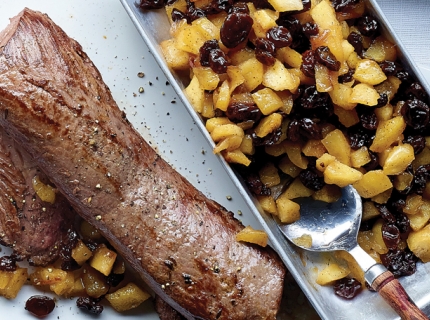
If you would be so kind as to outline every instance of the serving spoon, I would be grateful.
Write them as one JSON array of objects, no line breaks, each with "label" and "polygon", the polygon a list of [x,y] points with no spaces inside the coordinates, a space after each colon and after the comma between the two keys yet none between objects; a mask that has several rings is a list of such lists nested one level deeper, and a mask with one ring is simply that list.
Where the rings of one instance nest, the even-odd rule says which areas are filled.
[{"label": "serving spoon", "polygon": [[343,188],[341,199],[334,203],[328,203],[307,198],[300,199],[300,219],[292,224],[278,225],[285,237],[297,246],[307,250],[321,252],[344,250],[351,254],[364,272],[364,277],[367,283],[383,297],[402,319],[410,320],[415,319],[420,320],[429,319],[415,304],[408,295],[398,280],[383,265],[378,263],[358,245],[357,238],[362,215],[362,204],[360,196],[353,187],[350,185]]}]

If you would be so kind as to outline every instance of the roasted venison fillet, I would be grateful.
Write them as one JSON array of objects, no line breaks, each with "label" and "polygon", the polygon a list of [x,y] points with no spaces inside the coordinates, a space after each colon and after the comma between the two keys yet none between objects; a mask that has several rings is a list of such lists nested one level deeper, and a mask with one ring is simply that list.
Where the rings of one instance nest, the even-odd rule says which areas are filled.
[{"label": "roasted venison fillet", "polygon": [[72,238],[73,230],[73,222],[76,215],[66,199],[60,194],[56,194],[56,200],[53,204],[41,201],[33,188],[32,179],[37,176],[44,183],[48,182],[46,177],[34,164],[29,155],[6,134],[0,126],[0,243],[13,249],[20,258],[29,260],[31,265],[45,265],[57,259],[62,248],[68,245]]},{"label": "roasted venison fillet", "polygon": [[10,135],[24,147],[82,217],[99,229],[103,234],[159,296],[188,318],[217,319],[275,319],[282,295],[285,268],[274,251],[236,242],[235,236],[243,227],[231,214],[218,204],[208,199],[158,156],[130,124],[117,106],[97,69],[76,41],[71,39],[45,15],[25,8],[0,35],[0,123]]}]

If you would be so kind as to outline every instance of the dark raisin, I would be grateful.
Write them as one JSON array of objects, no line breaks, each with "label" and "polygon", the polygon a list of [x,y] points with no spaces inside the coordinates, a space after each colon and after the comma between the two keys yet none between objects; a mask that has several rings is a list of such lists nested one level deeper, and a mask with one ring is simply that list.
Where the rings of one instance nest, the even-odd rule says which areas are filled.
[{"label": "dark raisin", "polygon": [[332,0],[332,4],[336,12],[341,12],[346,11],[360,2],[360,0]]},{"label": "dark raisin", "polygon": [[269,41],[273,43],[273,45],[277,48],[286,47],[292,44],[292,38],[291,34],[287,28],[282,26],[277,26],[268,30],[266,36]]},{"label": "dark raisin", "polygon": [[230,13],[227,17],[223,23],[220,30],[220,37],[223,44],[228,48],[234,48],[246,40],[252,28],[253,20],[249,14],[243,13]]},{"label": "dark raisin", "polygon": [[358,105],[356,108],[360,121],[360,123],[364,129],[371,130],[369,131],[375,130],[377,129],[378,123],[378,119],[373,108],[366,106]]},{"label": "dark raisin", "polygon": [[292,36],[293,41],[290,47],[301,53],[311,48],[310,41],[303,32],[303,28],[299,20],[293,16],[288,15],[288,13],[284,14],[282,12],[280,16],[276,21],[278,25],[286,27],[290,32]]},{"label": "dark raisin", "polygon": [[318,25],[315,23],[312,22],[308,22],[304,24],[302,28],[304,35],[308,38],[318,35],[319,31]]},{"label": "dark raisin", "polygon": [[25,309],[35,316],[38,317],[44,317],[51,313],[54,310],[55,306],[55,301],[51,298],[46,296],[40,295],[35,295],[33,296],[32,296],[27,300],[25,305]]},{"label": "dark raisin", "polygon": [[267,1],[269,0],[253,0],[251,1],[257,9],[273,9],[272,5]]},{"label": "dark raisin", "polygon": [[144,10],[159,9],[164,7],[165,5],[165,1],[163,0],[141,0],[138,7]]},{"label": "dark raisin", "polygon": [[304,186],[311,190],[316,191],[320,190],[324,187],[325,183],[323,177],[317,174],[318,173],[311,169],[305,169],[300,172],[299,177],[300,180]]},{"label": "dark raisin", "polygon": [[379,204],[375,204],[376,208],[377,208],[381,215],[381,218],[386,222],[390,224],[395,224],[397,220],[396,218],[391,212],[386,205]]},{"label": "dark raisin", "polygon": [[13,255],[9,256],[4,256],[0,257],[0,271],[15,271],[17,268],[16,261],[17,263],[15,256]]},{"label": "dark raisin", "polygon": [[354,47],[355,51],[359,56],[363,56],[364,49],[363,48],[363,36],[356,32],[352,32],[348,35],[347,40],[353,47]]},{"label": "dark raisin", "polygon": [[237,123],[242,122],[248,120],[252,120],[256,122],[257,122],[261,119],[262,114],[259,108],[254,104],[236,103],[234,103],[229,105],[226,111],[226,114],[229,119],[233,122]]},{"label": "dark raisin", "polygon": [[428,96],[425,90],[420,83],[416,82],[414,82],[409,85],[409,86],[405,91],[405,95],[407,98],[408,99],[417,99],[422,101],[426,101],[428,97]]},{"label": "dark raisin", "polygon": [[394,250],[389,250],[388,253],[380,255],[381,261],[386,268],[393,273],[395,277],[414,274],[416,270],[416,263],[418,259],[409,249],[403,250],[396,249]]},{"label": "dark raisin", "polygon": [[375,135],[375,132],[364,129],[361,125],[362,124],[358,124],[354,126],[353,126],[348,129],[348,133],[350,140],[350,144],[351,148],[356,149],[358,149],[364,146],[368,147],[371,145]]},{"label": "dark raisin", "polygon": [[296,119],[294,119],[288,124],[287,135],[288,140],[295,142],[300,140],[301,136],[300,135],[300,120]]},{"label": "dark raisin", "polygon": [[318,91],[314,85],[312,85],[305,88],[299,100],[299,102],[302,106],[304,109],[308,109],[325,108],[327,104],[331,103],[330,97],[328,93],[322,92],[318,92]]},{"label": "dark raisin", "polygon": [[96,299],[88,297],[79,297],[76,302],[78,308],[82,309],[89,312],[89,313],[96,314],[101,314],[103,310],[103,306],[100,304],[98,299]]},{"label": "dark raisin", "polygon": [[315,76],[315,62],[316,64],[315,54],[313,50],[306,50],[302,55],[302,61],[301,70],[304,74],[306,76],[311,78]]},{"label": "dark raisin", "polygon": [[271,190],[265,185],[262,182],[257,174],[253,173],[250,174],[249,174],[245,177],[245,181],[252,193],[256,195],[261,195],[268,196],[271,194]]},{"label": "dark raisin", "polygon": [[219,45],[217,40],[213,39],[214,40],[209,40],[205,42],[204,43],[200,48],[199,50],[200,58],[200,64],[203,66],[209,66],[209,58],[210,52],[213,50],[220,49]]},{"label": "dark raisin", "polygon": [[171,17],[173,22],[175,22],[179,21],[183,19],[187,19],[187,18],[186,14],[179,10],[180,9],[174,8],[171,13]]},{"label": "dark raisin", "polygon": [[220,74],[227,72],[227,68],[230,63],[229,62],[226,57],[225,53],[220,49],[214,49],[216,50],[211,50],[209,54],[209,65],[210,67],[215,73]]},{"label": "dark raisin", "polygon": [[315,55],[316,61],[325,66],[330,70],[333,71],[338,71],[340,68],[340,63],[332,53],[329,48],[330,47],[324,46],[319,46],[315,51]]},{"label": "dark raisin", "polygon": [[409,144],[413,147],[415,156],[416,155],[418,154],[422,151],[423,151],[426,145],[426,140],[424,136],[420,135],[408,135],[403,141],[404,143],[408,143]]},{"label": "dark raisin", "polygon": [[216,14],[220,12],[230,12],[233,2],[232,0],[212,0],[208,6],[204,8],[203,7],[204,12],[208,15],[212,14]]},{"label": "dark raisin", "polygon": [[276,144],[280,139],[282,134],[282,132],[281,128],[277,128],[272,132],[262,138],[258,137],[254,132],[251,136],[254,146],[268,146]]},{"label": "dark raisin", "polygon": [[125,278],[125,274],[123,273],[121,274],[117,274],[112,272],[107,276],[106,281],[109,286],[114,287],[118,286],[124,279]]},{"label": "dark raisin", "polygon": [[413,184],[413,189],[417,194],[421,194],[423,193],[426,186],[426,184],[430,176],[430,164],[426,165],[422,165],[417,168],[414,173],[414,176],[412,184]]},{"label": "dark raisin", "polygon": [[367,171],[369,171],[374,170],[379,167],[379,159],[378,154],[369,150],[368,151],[371,161],[366,164],[362,167]]},{"label": "dark raisin", "polygon": [[357,280],[353,278],[344,278],[336,281],[334,285],[334,291],[336,295],[346,299],[351,299],[358,295],[362,289],[361,283]]},{"label": "dark raisin", "polygon": [[404,104],[401,109],[401,113],[404,118],[406,123],[412,128],[416,130],[420,130],[425,128],[429,122],[430,116],[430,109],[427,104],[420,100],[414,99],[410,100],[406,100]]},{"label": "dark raisin", "polygon": [[356,25],[361,34],[367,37],[374,37],[378,34],[379,30],[379,23],[372,17],[368,15],[364,15],[357,20]]},{"label": "dark raisin", "polygon": [[257,60],[266,65],[270,66],[274,64],[276,60],[275,55],[275,47],[273,43],[267,39],[265,38],[257,38],[255,42],[255,53]]},{"label": "dark raisin", "polygon": [[396,226],[398,227],[401,234],[401,238],[404,240],[406,239],[410,231],[410,221],[408,217],[404,214],[403,213],[399,213],[397,214],[396,215]]},{"label": "dark raisin", "polygon": [[200,8],[196,8],[194,2],[189,1],[187,0],[187,13],[186,11],[187,18],[187,22],[190,23],[193,21],[206,16],[205,12],[201,9]]},{"label": "dark raisin", "polygon": [[400,64],[396,62],[386,60],[386,61],[381,62],[379,65],[384,73],[388,76],[396,76],[399,71],[403,69],[402,68]]},{"label": "dark raisin", "polygon": [[397,226],[393,224],[388,223],[384,223],[382,226],[382,237],[384,242],[388,249],[392,250],[397,248],[397,247],[400,242],[400,232]]},{"label": "dark raisin", "polygon": [[346,83],[351,81],[354,80],[353,76],[355,72],[355,69],[349,69],[348,72],[338,77],[338,82],[341,83]]},{"label": "dark raisin", "polygon": [[376,107],[382,107],[386,105],[387,105],[388,101],[388,97],[386,93],[381,93],[379,98],[378,99]]},{"label": "dark raisin", "polygon": [[310,139],[319,140],[323,139],[321,129],[315,121],[309,118],[302,118],[300,121],[300,132],[303,137]]},{"label": "dark raisin", "polygon": [[243,13],[248,14],[250,13],[249,8],[245,2],[237,2],[232,5],[229,10],[228,13]]}]

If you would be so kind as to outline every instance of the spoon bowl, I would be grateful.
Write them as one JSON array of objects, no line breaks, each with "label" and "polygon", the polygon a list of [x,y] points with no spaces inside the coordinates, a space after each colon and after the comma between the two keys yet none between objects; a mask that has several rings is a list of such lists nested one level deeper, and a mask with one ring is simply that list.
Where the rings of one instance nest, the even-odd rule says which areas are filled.
[{"label": "spoon bowl", "polygon": [[413,302],[399,282],[383,265],[379,264],[358,245],[357,240],[362,214],[362,205],[361,198],[355,189],[350,185],[342,189],[342,196],[336,203],[328,203],[307,198],[299,199],[300,209],[300,219],[292,224],[277,225],[286,238],[296,245],[307,250],[321,252],[344,250],[350,253],[355,259],[363,271],[366,282],[382,296],[403,319],[429,319]]}]

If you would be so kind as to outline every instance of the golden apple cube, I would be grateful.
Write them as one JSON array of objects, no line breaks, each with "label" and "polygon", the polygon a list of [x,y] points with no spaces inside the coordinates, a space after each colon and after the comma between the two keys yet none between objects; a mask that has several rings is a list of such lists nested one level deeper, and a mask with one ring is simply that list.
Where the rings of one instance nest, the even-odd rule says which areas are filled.
[{"label": "golden apple cube", "polygon": [[241,164],[245,166],[249,166],[251,162],[251,161],[243,152],[238,149],[233,150],[229,151],[228,148],[227,149],[222,151],[222,155],[227,162],[232,163],[236,163]]},{"label": "golden apple cube", "polygon": [[236,241],[241,241],[256,244],[262,247],[266,247],[268,242],[268,236],[266,232],[261,230],[256,230],[251,227],[252,226],[247,226],[238,233],[236,235]]},{"label": "golden apple cube", "polygon": [[259,9],[252,13],[251,14],[252,19],[253,17],[254,23],[253,28],[255,32],[255,34],[259,37],[263,37],[265,36],[267,31],[272,28],[277,26],[276,20],[279,18],[279,13],[270,9]]},{"label": "golden apple cube", "polygon": [[298,87],[300,83],[297,78],[293,77],[288,70],[283,64],[283,63],[276,58],[274,65],[266,67],[263,77],[262,84],[267,87],[277,91],[288,90],[295,91]]},{"label": "golden apple cube", "polygon": [[277,52],[277,58],[281,61],[289,65],[290,67],[295,68],[300,68],[302,64],[303,59],[301,54],[295,50],[289,47],[284,47],[282,48],[278,48],[276,54]]},{"label": "golden apple cube", "polygon": [[314,68],[315,72],[315,77],[316,87],[318,92],[329,92],[333,90],[333,86],[331,78],[331,71],[325,66],[319,63],[316,63]]},{"label": "golden apple cube", "polygon": [[276,111],[283,106],[283,102],[276,92],[269,88],[264,88],[252,94],[252,97],[254,101],[260,110],[263,114],[264,115],[269,115]]},{"label": "golden apple cube", "polygon": [[273,197],[271,196],[257,196],[257,199],[260,205],[264,211],[269,213],[273,215],[277,215],[278,214],[277,211],[276,203]]},{"label": "golden apple cube", "polygon": [[[224,80],[221,85],[221,86],[216,89],[213,96],[214,100],[214,105],[216,109],[220,109],[222,111],[226,111],[228,107],[231,98],[230,91],[229,81],[228,80]],[[203,92],[203,98],[204,96],[204,90]],[[197,92],[198,95],[201,92]]]},{"label": "golden apple cube", "polygon": [[397,175],[403,172],[412,162],[415,159],[413,147],[409,144],[406,143],[393,147],[385,160],[383,167],[383,172],[388,175]]},{"label": "golden apple cube", "polygon": [[350,166],[344,164],[336,160],[328,165],[325,169],[323,174],[324,176],[324,181],[328,184],[334,184],[340,187],[344,187],[350,184],[356,183],[358,181],[362,178],[363,174],[359,171],[350,167]]},{"label": "golden apple cube", "polygon": [[355,109],[351,110],[347,110],[343,108],[336,105],[334,105],[334,112],[337,116],[341,124],[348,128],[360,122],[360,120],[357,113]]},{"label": "golden apple cube", "polygon": [[302,151],[305,156],[318,158],[322,156],[323,154],[327,152],[327,151],[324,145],[321,141],[322,140],[309,139],[304,146],[302,150]]},{"label": "golden apple cube", "polygon": [[193,76],[188,86],[186,87],[184,92],[193,108],[196,112],[200,113],[203,109],[203,105],[205,97],[205,93],[203,88],[201,88],[197,76]]},{"label": "golden apple cube", "polygon": [[92,251],[86,246],[82,240],[78,240],[78,242],[76,246],[72,249],[72,258],[79,264],[77,265],[81,265],[87,261],[92,255]]},{"label": "golden apple cube", "polygon": [[324,286],[328,285],[332,285],[335,281],[346,277],[350,272],[348,268],[340,266],[340,265],[332,261],[323,270],[319,272],[316,281],[317,284]]},{"label": "golden apple cube", "polygon": [[124,287],[112,293],[107,294],[105,297],[109,302],[114,309],[118,312],[122,312],[133,309],[137,307],[142,303],[151,297],[151,295],[145,291],[141,289],[135,284],[131,282]]},{"label": "golden apple cube", "polygon": [[278,216],[279,219],[281,223],[289,224],[294,222],[300,219],[300,205],[284,196],[285,195],[281,194],[276,201]]},{"label": "golden apple cube", "polygon": [[346,110],[352,110],[356,107],[356,103],[352,103],[348,101],[350,101],[350,97],[353,89],[349,86],[345,84],[337,83],[336,82],[333,86],[333,90],[329,92],[329,94],[334,104]]},{"label": "golden apple cube", "polygon": [[74,275],[72,271],[67,271],[66,274],[65,278],[60,282],[56,283],[50,285],[50,290],[59,296],[68,295],[73,291],[75,283]]},{"label": "golden apple cube", "polygon": [[352,91],[348,101],[350,103],[361,104],[369,106],[376,106],[380,97],[379,93],[372,86],[365,83],[359,83],[352,88]]},{"label": "golden apple cube", "polygon": [[239,86],[244,83],[245,79],[241,72],[240,68],[237,66],[228,66],[227,69],[227,74],[229,78],[229,85],[230,95],[232,94],[235,89]]},{"label": "golden apple cube", "polygon": [[295,178],[293,181],[281,195],[285,198],[291,199],[302,198],[311,196],[314,192],[314,191],[310,189],[303,185],[299,178]]},{"label": "golden apple cube", "polygon": [[250,59],[255,58],[255,54],[254,50],[253,50],[248,47],[246,47],[241,49],[233,51],[234,52],[229,52],[230,61],[232,65],[238,66],[244,62]]},{"label": "golden apple cube", "polygon": [[111,250],[104,245],[99,245],[95,251],[94,252],[89,264],[93,268],[106,276],[108,276],[111,272],[113,266],[115,262],[117,255],[117,253]]},{"label": "golden apple cube", "polygon": [[328,203],[333,203],[340,199],[341,195],[341,190],[338,186],[326,184],[323,188],[313,193],[312,195],[312,199],[322,201]]},{"label": "golden apple cube", "polygon": [[259,171],[259,175],[261,182],[265,185],[269,187],[272,187],[279,184],[281,182],[279,174],[278,175],[278,170],[274,164],[270,162],[267,163],[267,164],[262,167]]},{"label": "golden apple cube", "polygon": [[173,70],[188,70],[190,66],[189,64],[190,54],[187,52],[177,48],[175,38],[171,38],[163,41],[160,44],[160,48],[164,57],[169,68]]},{"label": "golden apple cube", "polygon": [[387,121],[381,121],[378,125],[376,132],[375,137],[369,149],[374,152],[381,152],[389,148],[402,134],[406,126],[405,119],[401,116],[397,116]]},{"label": "golden apple cube", "polygon": [[407,214],[406,214],[410,222],[410,226],[413,231],[416,231],[420,230],[425,227],[428,223],[430,219],[430,207],[428,203],[424,203],[419,209],[417,213],[411,215]]},{"label": "golden apple cube", "polygon": [[268,0],[268,1],[273,7],[276,11],[281,12],[300,10],[301,10],[303,9],[303,5],[302,0]]},{"label": "golden apple cube", "polygon": [[202,17],[193,21],[192,24],[196,26],[198,30],[203,36],[206,40],[209,40],[214,39],[219,40],[220,38],[220,28],[219,28],[212,23],[207,17]]},{"label": "golden apple cube", "polygon": [[0,289],[0,296],[2,296],[6,298],[7,299],[15,299],[22,287],[26,282],[28,277],[27,268],[16,267],[18,268],[14,271],[0,271],[0,273],[5,274],[6,272],[6,277],[7,275],[9,281],[5,284],[3,288]]},{"label": "golden apple cube", "polygon": [[355,71],[353,77],[361,83],[365,83],[371,85],[376,85],[382,82],[387,79],[387,77],[380,67],[377,62],[369,59],[362,59],[357,63]]},{"label": "golden apple cube", "polygon": [[302,169],[298,167],[294,164],[291,161],[288,156],[284,156],[280,161],[278,164],[279,169],[286,174],[294,178],[297,177]]},{"label": "golden apple cube", "polygon": [[357,191],[361,197],[366,198],[371,198],[393,187],[391,182],[387,175],[381,170],[373,170],[364,174],[360,180],[353,184],[353,186]]},{"label": "golden apple cube", "polygon": [[227,124],[235,124],[226,117],[213,117],[215,118],[211,118],[206,121],[206,126],[205,124],[206,129],[209,133],[213,133],[212,132],[216,127]]},{"label": "golden apple cube", "polygon": [[328,165],[332,162],[336,160],[336,158],[328,153],[325,153],[317,159],[316,163],[316,167],[319,171],[324,172]]},{"label": "golden apple cube", "polygon": [[306,169],[308,164],[308,159],[302,155],[302,151],[301,153],[302,148],[301,144],[297,142],[285,141],[284,145],[288,156],[292,163],[294,164],[298,167],[302,169]]},{"label": "golden apple cube", "polygon": [[260,120],[260,121],[255,130],[256,135],[261,138],[266,136],[270,133],[277,129],[281,126],[283,118],[281,114],[277,113],[273,113],[269,115]]},{"label": "golden apple cube", "polygon": [[252,91],[263,82],[264,67],[263,64],[254,57],[242,62],[239,66],[240,70],[244,78],[244,84],[248,91]]},{"label": "golden apple cube", "polygon": [[409,235],[407,241],[409,247],[412,252],[425,263],[430,261],[430,224],[418,231],[412,231]]},{"label": "golden apple cube", "polygon": [[337,160],[346,165],[350,166],[351,164],[350,156],[351,152],[351,148],[349,143],[342,131],[337,128],[326,135],[327,136],[323,139],[321,141],[325,147],[329,154],[333,155]]},{"label": "golden apple cube", "polygon": [[198,80],[199,85],[201,89],[205,90],[209,90],[211,91],[216,89],[219,83],[220,79],[218,74],[214,72],[211,68],[207,67],[196,67],[194,68],[193,69],[193,73],[196,77]]},{"label": "golden apple cube", "polygon": [[199,55],[199,50],[206,40],[211,40],[204,35],[200,31],[200,27],[194,24],[192,25],[186,24],[182,24],[177,31],[176,37],[176,41],[175,43],[177,48],[183,51],[185,51],[195,55]]},{"label": "golden apple cube", "polygon": [[370,162],[371,160],[368,150],[366,146],[364,146],[356,150],[351,151],[351,163],[352,167],[357,168],[359,168]]},{"label": "golden apple cube", "polygon": [[391,61],[397,61],[397,50],[395,45],[386,39],[382,36],[378,36],[375,40],[374,39],[368,49],[365,51],[364,56],[377,62],[382,62],[386,60]]},{"label": "golden apple cube", "polygon": [[364,221],[372,219],[377,217],[380,216],[380,212],[379,211],[376,207],[374,203],[371,201],[364,201],[363,204],[363,209],[362,220]]}]

